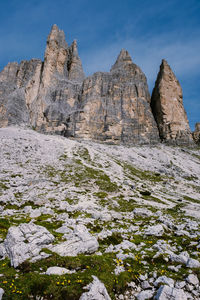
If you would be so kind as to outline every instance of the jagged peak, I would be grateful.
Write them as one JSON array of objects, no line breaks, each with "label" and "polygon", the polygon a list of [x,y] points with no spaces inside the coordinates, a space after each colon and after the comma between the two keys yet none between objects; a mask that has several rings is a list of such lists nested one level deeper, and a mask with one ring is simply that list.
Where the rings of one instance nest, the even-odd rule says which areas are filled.
[{"label": "jagged peak", "polygon": [[77,81],[82,82],[85,77],[82,66],[81,60],[78,54],[77,40],[74,40],[69,48],[69,60],[68,64],[69,70],[69,78]]},{"label": "jagged peak", "polygon": [[111,70],[112,71],[119,68],[125,67],[125,66],[133,64],[133,62],[130,55],[127,50],[123,49],[122,49],[119,54],[115,63],[112,67]]},{"label": "jagged peak", "polygon": [[167,61],[168,60],[162,59],[160,67],[161,70],[170,69],[171,71],[171,68]]},{"label": "jagged peak", "polygon": [[77,40],[75,39],[72,43],[70,47],[71,52],[73,56],[78,56],[78,49]]},{"label": "jagged peak", "polygon": [[49,43],[56,42],[60,48],[61,47],[67,48],[68,46],[65,38],[65,34],[63,30],[60,30],[58,26],[55,24],[54,24],[51,29],[50,33],[47,40],[47,44]]}]

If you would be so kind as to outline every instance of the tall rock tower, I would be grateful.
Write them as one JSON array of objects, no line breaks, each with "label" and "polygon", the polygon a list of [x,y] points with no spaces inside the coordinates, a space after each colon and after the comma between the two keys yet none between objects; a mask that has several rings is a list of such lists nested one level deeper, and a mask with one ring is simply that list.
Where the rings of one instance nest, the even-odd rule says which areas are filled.
[{"label": "tall rock tower", "polygon": [[182,90],[180,85],[173,72],[168,64],[164,59],[162,62],[160,68],[152,95],[151,100],[151,106],[153,114],[157,123],[161,140],[169,143],[180,144],[188,144],[193,143],[192,135],[190,129],[189,124],[186,113],[183,106],[183,101]]},{"label": "tall rock tower", "polygon": [[159,136],[157,126],[152,114],[150,107],[150,97],[145,76],[138,66],[134,64],[128,52],[123,49],[120,53],[115,63],[109,72],[98,72],[84,80],[80,97],[79,112],[71,116],[71,120],[69,123],[69,129],[73,132],[75,137],[98,140],[110,143],[121,143],[132,144],[153,143],[159,141]]}]

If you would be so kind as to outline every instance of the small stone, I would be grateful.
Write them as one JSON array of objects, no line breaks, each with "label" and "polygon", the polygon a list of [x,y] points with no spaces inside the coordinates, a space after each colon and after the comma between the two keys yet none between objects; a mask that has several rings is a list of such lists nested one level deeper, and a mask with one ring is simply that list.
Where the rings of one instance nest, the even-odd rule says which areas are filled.
[{"label": "small stone", "polygon": [[186,282],[184,281],[177,281],[175,285],[175,288],[182,289],[184,286],[185,288]]},{"label": "small stone", "polygon": [[190,284],[196,285],[199,284],[199,280],[197,276],[193,274],[190,274],[186,279],[186,281]]},{"label": "small stone", "polygon": [[142,282],[141,285],[142,289],[147,290],[145,289],[150,289],[151,287],[151,286],[147,280],[146,280]]},{"label": "small stone", "polygon": [[146,290],[148,291],[142,291],[136,296],[137,300],[141,300],[150,299],[153,297],[154,292],[150,290]]},{"label": "small stone", "polygon": [[143,275],[140,275],[139,278],[140,280],[144,281],[148,278],[147,274]]}]

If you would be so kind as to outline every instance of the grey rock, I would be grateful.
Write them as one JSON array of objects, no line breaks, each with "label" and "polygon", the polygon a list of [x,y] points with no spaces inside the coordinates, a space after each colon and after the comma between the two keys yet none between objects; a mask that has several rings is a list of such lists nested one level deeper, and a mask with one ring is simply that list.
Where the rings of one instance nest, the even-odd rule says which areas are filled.
[{"label": "grey rock", "polygon": [[131,58],[126,50],[122,50],[119,55],[116,62],[108,73],[99,72],[85,79],[81,61],[78,55],[77,44],[75,40],[70,47],[66,42],[64,32],[54,25],[48,37],[44,59],[44,63],[39,60],[23,61],[18,65],[17,63],[9,64],[0,74],[0,127],[3,127],[14,124],[25,124],[34,127],[36,130],[61,134],[67,136],[105,141],[116,143],[154,143],[159,141],[158,129],[150,108],[150,97],[146,78],[140,68],[133,63]]},{"label": "grey rock", "polygon": [[148,226],[148,228],[144,230],[144,234],[149,235],[162,236],[164,232],[164,229],[162,225],[160,224],[156,224],[158,225]]},{"label": "grey rock", "polygon": [[165,285],[167,285],[171,287],[174,287],[174,280],[165,276],[161,276],[159,277],[158,277],[154,283],[154,287],[155,285],[156,287],[161,283]]},{"label": "grey rock", "polygon": [[187,262],[186,267],[191,268],[200,268],[200,262],[199,261],[195,259],[189,258]]},{"label": "grey rock", "polygon": [[142,289],[144,290],[152,288],[152,287],[147,280],[146,280],[142,282],[141,285]]},{"label": "grey rock", "polygon": [[186,281],[190,284],[196,285],[199,284],[199,280],[197,276],[193,274],[190,274],[186,279]]},{"label": "grey rock", "polygon": [[195,126],[195,131],[193,133],[193,137],[194,141],[198,144],[200,144],[200,122],[198,123],[196,123]]},{"label": "grey rock", "polygon": [[173,262],[177,262],[183,264],[187,265],[186,264],[188,263],[189,259],[189,254],[186,252],[182,252],[181,254],[177,255],[173,253],[170,255],[170,260]]},{"label": "grey rock", "polygon": [[80,300],[111,300],[111,298],[109,296],[104,284],[95,276],[91,276],[93,277],[93,282],[88,285],[83,289],[86,289],[90,291],[84,293],[81,295]]},{"label": "grey rock", "polygon": [[154,291],[148,290],[146,291],[142,291],[135,297],[139,300],[151,299],[153,297],[154,293]]},{"label": "grey rock", "polygon": [[1,287],[0,289],[0,300],[2,299],[4,292],[4,291]]},{"label": "grey rock", "polygon": [[183,144],[193,144],[192,134],[191,133],[186,113],[183,106],[183,100],[182,91],[181,87],[179,83],[167,62],[163,59],[162,61],[151,99],[151,105],[154,116],[158,125],[160,135],[161,139],[165,141],[170,143]]},{"label": "grey rock", "polygon": [[77,225],[71,234],[70,232],[66,237],[67,237],[67,241],[50,247],[50,250],[62,256],[75,256],[82,253],[89,253],[87,254],[93,253],[98,250],[99,245],[97,239],[90,234],[87,229],[84,225]]},{"label": "grey rock", "polygon": [[157,292],[155,299],[158,300],[187,300],[187,297],[185,293],[182,289],[178,289],[174,288],[164,285],[165,286],[161,286]]},{"label": "grey rock", "polygon": [[145,208],[135,208],[133,211],[134,214],[138,216],[146,217],[150,216],[149,217],[153,215],[153,213],[149,210]]},{"label": "grey rock", "polygon": [[58,275],[71,274],[75,272],[75,271],[68,270],[68,269],[55,266],[53,267],[49,267],[45,273],[45,274],[50,275]]},{"label": "grey rock", "polygon": [[181,289],[185,287],[186,285],[186,281],[177,281],[175,285],[175,288]]},{"label": "grey rock", "polygon": [[45,228],[41,226],[30,223],[23,223],[17,227],[13,226],[9,228],[6,238],[4,242],[6,252],[11,261],[11,266],[16,267],[26,260],[32,258],[40,254],[41,249],[45,247],[50,244],[54,240],[54,236]]},{"label": "grey rock", "polygon": [[5,258],[7,254],[6,249],[4,243],[1,243],[0,246],[0,258],[4,258],[3,259]]}]

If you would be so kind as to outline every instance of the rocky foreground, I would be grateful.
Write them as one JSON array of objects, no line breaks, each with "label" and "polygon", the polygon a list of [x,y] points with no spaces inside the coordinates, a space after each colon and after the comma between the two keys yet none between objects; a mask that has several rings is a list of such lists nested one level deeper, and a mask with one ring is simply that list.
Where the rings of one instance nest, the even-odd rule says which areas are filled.
[{"label": "rocky foreground", "polygon": [[179,300],[192,299],[200,299],[200,288],[199,284],[200,274],[200,230],[199,226],[200,210],[200,149],[168,146],[161,144],[151,147],[147,146],[129,147],[96,143],[89,141],[77,141],[59,136],[43,135],[32,130],[12,127],[0,129],[0,271],[0,299],[54,299],[139,299]]}]

